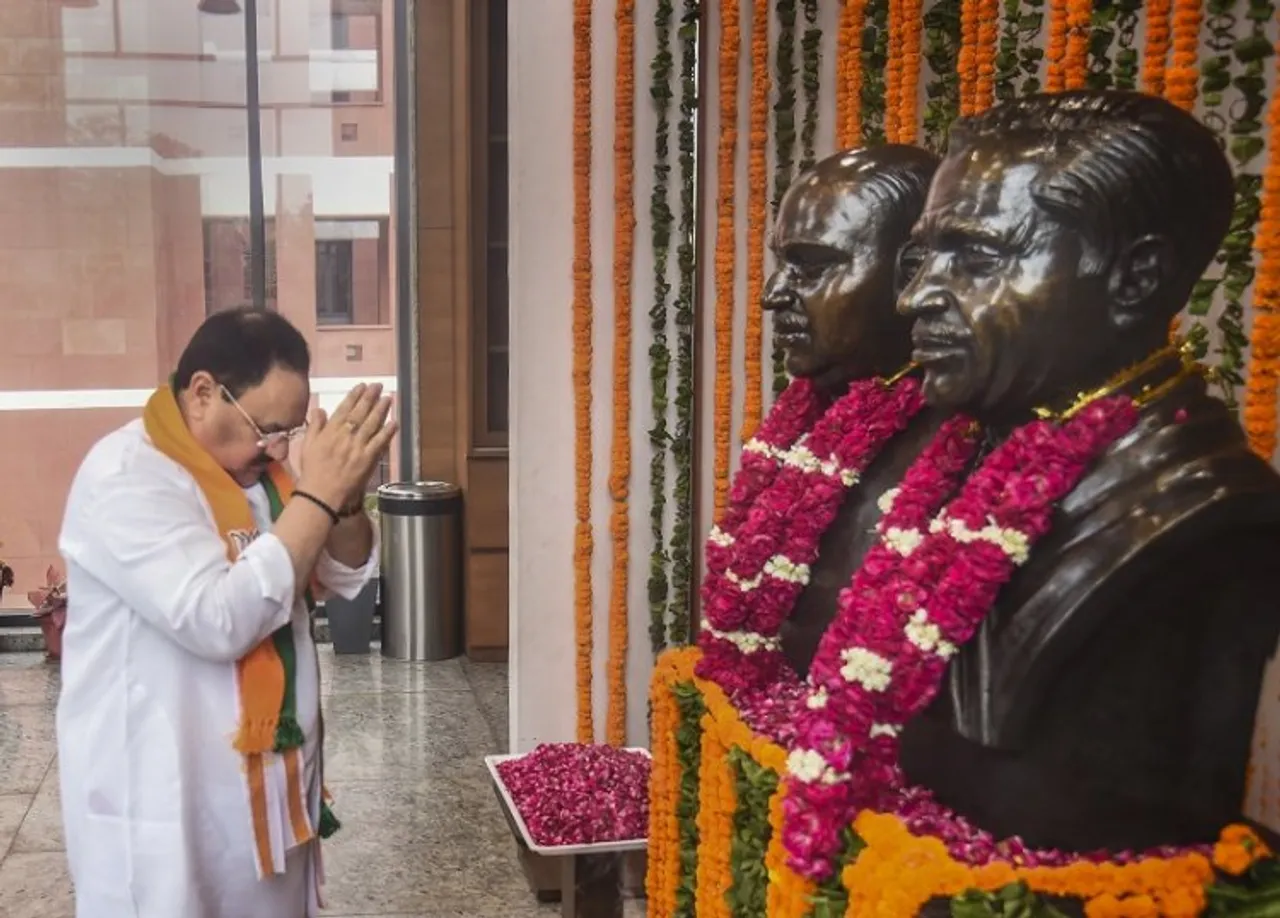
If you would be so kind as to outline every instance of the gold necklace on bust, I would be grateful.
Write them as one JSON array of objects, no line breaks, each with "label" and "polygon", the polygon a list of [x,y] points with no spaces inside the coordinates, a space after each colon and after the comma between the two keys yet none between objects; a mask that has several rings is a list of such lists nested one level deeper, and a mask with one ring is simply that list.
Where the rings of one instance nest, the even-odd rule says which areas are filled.
[{"label": "gold necklace on bust", "polygon": [[1195,359],[1193,344],[1181,339],[1175,339],[1171,344],[1156,351],[1142,360],[1118,372],[1100,386],[1090,391],[1080,392],[1067,408],[1059,411],[1045,407],[1032,409],[1038,418],[1063,422],[1073,417],[1093,402],[1116,394],[1158,368],[1164,363],[1174,358],[1178,358],[1178,367],[1170,376],[1158,383],[1144,385],[1132,397],[1137,407],[1143,407],[1163,397],[1191,376],[1207,374],[1207,369]]}]

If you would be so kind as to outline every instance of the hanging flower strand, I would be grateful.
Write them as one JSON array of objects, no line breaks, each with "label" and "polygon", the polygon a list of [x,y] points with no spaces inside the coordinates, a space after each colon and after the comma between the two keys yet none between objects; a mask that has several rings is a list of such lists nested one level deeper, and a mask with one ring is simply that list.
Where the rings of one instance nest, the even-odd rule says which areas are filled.
[{"label": "hanging flower strand", "polygon": [[923,0],[904,0],[903,7],[904,28],[901,47],[902,61],[902,86],[899,105],[900,113],[898,119],[900,144],[916,144],[918,137],[918,111],[919,83],[921,68],[921,30],[923,19]]},{"label": "hanging flower strand", "polygon": [[[1260,200],[1260,212],[1254,245],[1258,256],[1257,272],[1252,299],[1254,311],[1250,358],[1243,417],[1251,449],[1264,459],[1271,460],[1277,445],[1277,388],[1280,384],[1280,92],[1274,92],[1270,100],[1267,119],[1269,160],[1263,176]],[[1275,47],[1276,86],[1280,86],[1280,40]]]},{"label": "hanging flower strand", "polygon": [[657,48],[651,65],[652,81],[651,95],[655,102],[656,120],[654,135],[654,184],[650,204],[654,282],[653,303],[649,312],[652,343],[649,351],[652,427],[648,433],[651,448],[650,471],[650,531],[653,543],[651,552],[647,591],[650,614],[649,632],[651,648],[655,655],[666,645],[666,607],[669,594],[668,557],[666,542],[667,467],[669,436],[668,420],[671,353],[668,343],[669,297],[671,289],[668,273],[673,218],[669,202],[670,180],[670,113],[672,97],[671,79],[673,68],[671,41],[673,10],[672,0],[659,0],[654,19],[657,35]]},{"label": "hanging flower strand", "polygon": [[979,112],[989,108],[994,99],[995,58],[997,51],[999,20],[999,0],[979,0],[978,7],[979,20],[977,35],[977,46],[976,75],[974,79],[973,100],[974,111]]},{"label": "hanging flower strand", "polygon": [[961,0],[961,41],[958,59],[958,68],[960,92],[960,105],[959,112],[963,117],[976,113],[976,98],[978,67],[979,11],[979,0]]},{"label": "hanging flower strand", "polygon": [[1145,7],[1146,20],[1145,25],[1146,40],[1142,58],[1142,90],[1149,94],[1163,96],[1165,91],[1167,59],[1170,45],[1171,27],[1170,16],[1172,0],[1147,0]]},{"label": "hanging flower strand", "polygon": [[1072,90],[1085,88],[1089,77],[1089,57],[1090,29],[1092,18],[1092,0],[1067,0],[1066,43],[1064,66],[1065,89]]},{"label": "hanging flower strand", "polygon": [[905,0],[888,0],[888,57],[886,75],[885,106],[885,138],[888,143],[900,143],[901,100],[903,95],[903,68],[902,49],[905,15],[904,4]]},{"label": "hanging flower strand", "polygon": [[592,678],[593,632],[591,564],[593,549],[591,514],[592,444],[591,410],[592,328],[591,199],[591,74],[592,0],[574,0],[574,79],[573,166],[574,181],[573,324],[574,350],[572,360],[575,425],[575,532],[574,563],[577,709],[577,740],[582,743],[593,743]]},{"label": "hanging flower strand", "polygon": [[736,240],[736,211],[737,91],[740,48],[740,13],[738,0],[726,0],[721,6],[721,30],[719,54],[719,81],[718,218],[715,265],[716,280],[713,485],[715,515],[719,515],[723,510],[729,487],[733,392],[732,366]]},{"label": "hanging flower strand", "polygon": [[761,300],[763,289],[765,234],[768,189],[767,150],[769,139],[768,103],[771,86],[769,63],[769,3],[756,0],[753,6],[750,54],[751,62],[751,90],[748,135],[747,237],[746,266],[746,313],[744,347],[745,385],[740,442],[745,443],[759,426],[762,413],[763,383],[763,312]]},{"label": "hanging flower strand", "polygon": [[1171,61],[1166,73],[1165,98],[1187,111],[1193,111],[1197,97],[1199,72],[1198,65],[1200,42],[1200,34],[1203,17],[1202,0],[1174,0],[1171,35],[1172,51]]},{"label": "hanging flower strand", "polygon": [[634,201],[635,0],[617,0],[615,10],[616,57],[614,149],[615,192],[614,257],[613,428],[609,490],[612,503],[610,525],[613,559],[609,613],[608,690],[606,737],[609,744],[620,747],[626,744],[628,619],[631,450],[631,398],[632,292],[635,224]]},{"label": "hanging flower strand", "polygon": [[1047,68],[1045,86],[1045,90],[1051,93],[1062,92],[1066,87],[1065,57],[1067,52],[1068,32],[1068,0],[1050,0],[1049,25],[1046,53]]}]

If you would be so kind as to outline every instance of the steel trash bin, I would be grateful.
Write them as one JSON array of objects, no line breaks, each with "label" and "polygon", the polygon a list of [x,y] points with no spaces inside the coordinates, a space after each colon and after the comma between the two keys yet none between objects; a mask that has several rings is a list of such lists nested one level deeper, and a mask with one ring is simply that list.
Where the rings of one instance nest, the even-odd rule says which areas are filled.
[{"label": "steel trash bin", "polygon": [[437,480],[386,484],[377,490],[382,543],[381,570],[381,655],[401,661],[438,661],[454,658],[462,654],[463,625],[462,586],[462,494],[459,486]]}]

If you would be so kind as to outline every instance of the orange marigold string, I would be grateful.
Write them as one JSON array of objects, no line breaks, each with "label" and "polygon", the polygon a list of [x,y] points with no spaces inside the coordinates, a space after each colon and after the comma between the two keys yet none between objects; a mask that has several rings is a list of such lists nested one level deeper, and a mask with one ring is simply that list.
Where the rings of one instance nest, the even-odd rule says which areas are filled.
[{"label": "orange marigold string", "polygon": [[609,615],[607,742],[615,747],[627,744],[627,686],[629,547],[630,525],[629,491],[631,474],[631,402],[632,288],[635,244],[634,179],[635,42],[635,0],[617,0],[615,12],[616,63],[615,90],[614,166],[615,176],[614,199],[615,208],[613,280],[614,290],[613,393],[612,451],[609,487],[612,504],[610,523],[613,557]]},{"label": "orange marigold string", "polygon": [[1203,12],[1201,0],[1174,0],[1171,34],[1172,51],[1170,64],[1166,72],[1165,98],[1187,111],[1193,111],[1196,102],[1199,77],[1198,63]]},{"label": "orange marigold string", "polygon": [[976,113],[976,100],[978,73],[980,0],[961,0],[961,42],[958,54],[957,65],[959,80],[959,111],[962,117]]},{"label": "orange marigold string", "polygon": [[838,126],[837,144],[842,150],[860,146],[862,133],[861,116],[861,90],[863,81],[861,51],[862,32],[868,0],[846,0],[842,13],[841,28],[844,40],[841,60],[836,63],[845,94],[844,114]]},{"label": "orange marigold string", "polygon": [[1084,88],[1088,77],[1088,55],[1093,5],[1092,0],[1067,0],[1067,26],[1066,49],[1063,65],[1064,71],[1065,89],[1072,90]]},{"label": "orange marigold string", "polygon": [[732,366],[736,240],[735,205],[736,181],[738,65],[741,45],[739,0],[725,0],[721,5],[721,23],[719,77],[718,213],[715,264],[716,283],[715,344],[713,491],[715,516],[719,517],[724,509],[729,487],[733,391]]},{"label": "orange marigold string", "polygon": [[593,551],[591,515],[592,443],[591,409],[592,343],[592,271],[590,234],[591,128],[591,71],[592,0],[574,0],[574,51],[573,68],[574,90],[573,146],[574,204],[573,285],[572,321],[574,345],[572,361],[575,425],[575,518],[574,577],[576,657],[577,742],[594,742],[592,683],[593,632],[591,563]]},{"label": "orange marigold string", "polygon": [[[1277,445],[1277,388],[1280,384],[1280,90],[1272,93],[1268,110],[1268,164],[1264,171],[1260,200],[1260,214],[1254,244],[1258,255],[1257,270],[1252,294],[1253,324],[1251,332],[1250,359],[1243,410],[1243,418],[1251,449],[1263,459],[1271,460]],[[1277,42],[1276,66],[1277,80],[1276,86],[1280,88],[1280,42]]]},{"label": "orange marigold string", "polygon": [[672,689],[675,684],[691,677],[693,662],[688,648],[665,652],[657,661],[650,686],[652,765],[650,783],[650,823],[646,881],[647,899],[657,915],[671,915],[675,909],[680,870],[680,833],[676,810],[679,792],[680,766],[676,750],[676,733],[679,726],[680,714]]},{"label": "orange marigold string", "polygon": [[903,91],[904,62],[902,58],[902,49],[905,15],[904,0],[888,0],[888,34],[885,91],[885,135],[887,143],[900,143],[901,113],[900,107]]},{"label": "orange marigold string", "polygon": [[1167,59],[1170,45],[1171,27],[1170,17],[1172,0],[1148,0],[1145,4],[1145,44],[1142,60],[1142,83],[1143,91],[1151,95],[1163,96],[1165,88]]},{"label": "orange marigold string", "polygon": [[915,144],[918,136],[918,115],[919,81],[921,69],[921,32],[923,25],[923,0],[903,0],[903,21],[901,53],[903,60],[898,123],[900,143]]},{"label": "orange marigold string", "polygon": [[1068,0],[1050,0],[1049,9],[1049,27],[1045,55],[1047,67],[1046,71],[1045,92],[1060,92],[1065,89],[1066,77],[1064,64],[1067,50],[1068,16]]},{"label": "orange marigold string", "polygon": [[973,91],[973,112],[980,112],[989,107],[994,100],[994,81],[1000,13],[999,0],[979,0],[978,7],[979,20],[977,37],[976,72]]},{"label": "orange marigold string", "polygon": [[836,32],[835,83],[835,141],[838,148],[846,147],[848,112],[850,97],[848,78],[848,51],[850,39],[850,31],[849,27],[850,13],[849,3],[846,1],[842,6]]},{"label": "orange marigold string", "polygon": [[763,324],[762,296],[764,280],[764,260],[768,179],[767,149],[769,138],[769,95],[772,87],[769,63],[769,3],[757,0],[753,6],[751,42],[751,87],[748,152],[746,287],[746,315],[744,349],[745,390],[740,441],[746,443],[760,425],[763,407],[763,370],[762,366]]},{"label": "orange marigold string", "polygon": [[736,796],[734,775],[728,760],[728,751],[710,714],[705,714],[702,721],[701,759],[699,769],[699,811],[697,819],[699,838],[697,853],[696,911],[699,918],[731,918],[726,896],[732,884],[731,853]]}]

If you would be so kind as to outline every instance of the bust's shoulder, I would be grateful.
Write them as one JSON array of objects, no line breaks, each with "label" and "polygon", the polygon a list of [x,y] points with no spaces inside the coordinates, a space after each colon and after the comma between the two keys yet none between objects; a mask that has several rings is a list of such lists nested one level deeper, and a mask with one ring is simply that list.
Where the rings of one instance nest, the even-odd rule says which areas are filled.
[{"label": "bust's shoulder", "polygon": [[1061,506],[1060,521],[1068,544],[1111,530],[1133,544],[1178,548],[1211,538],[1226,527],[1244,538],[1249,530],[1259,538],[1280,537],[1280,474],[1250,450],[1244,432],[1230,409],[1199,386],[1146,410],[1133,430],[1120,439],[1085,476]]}]

